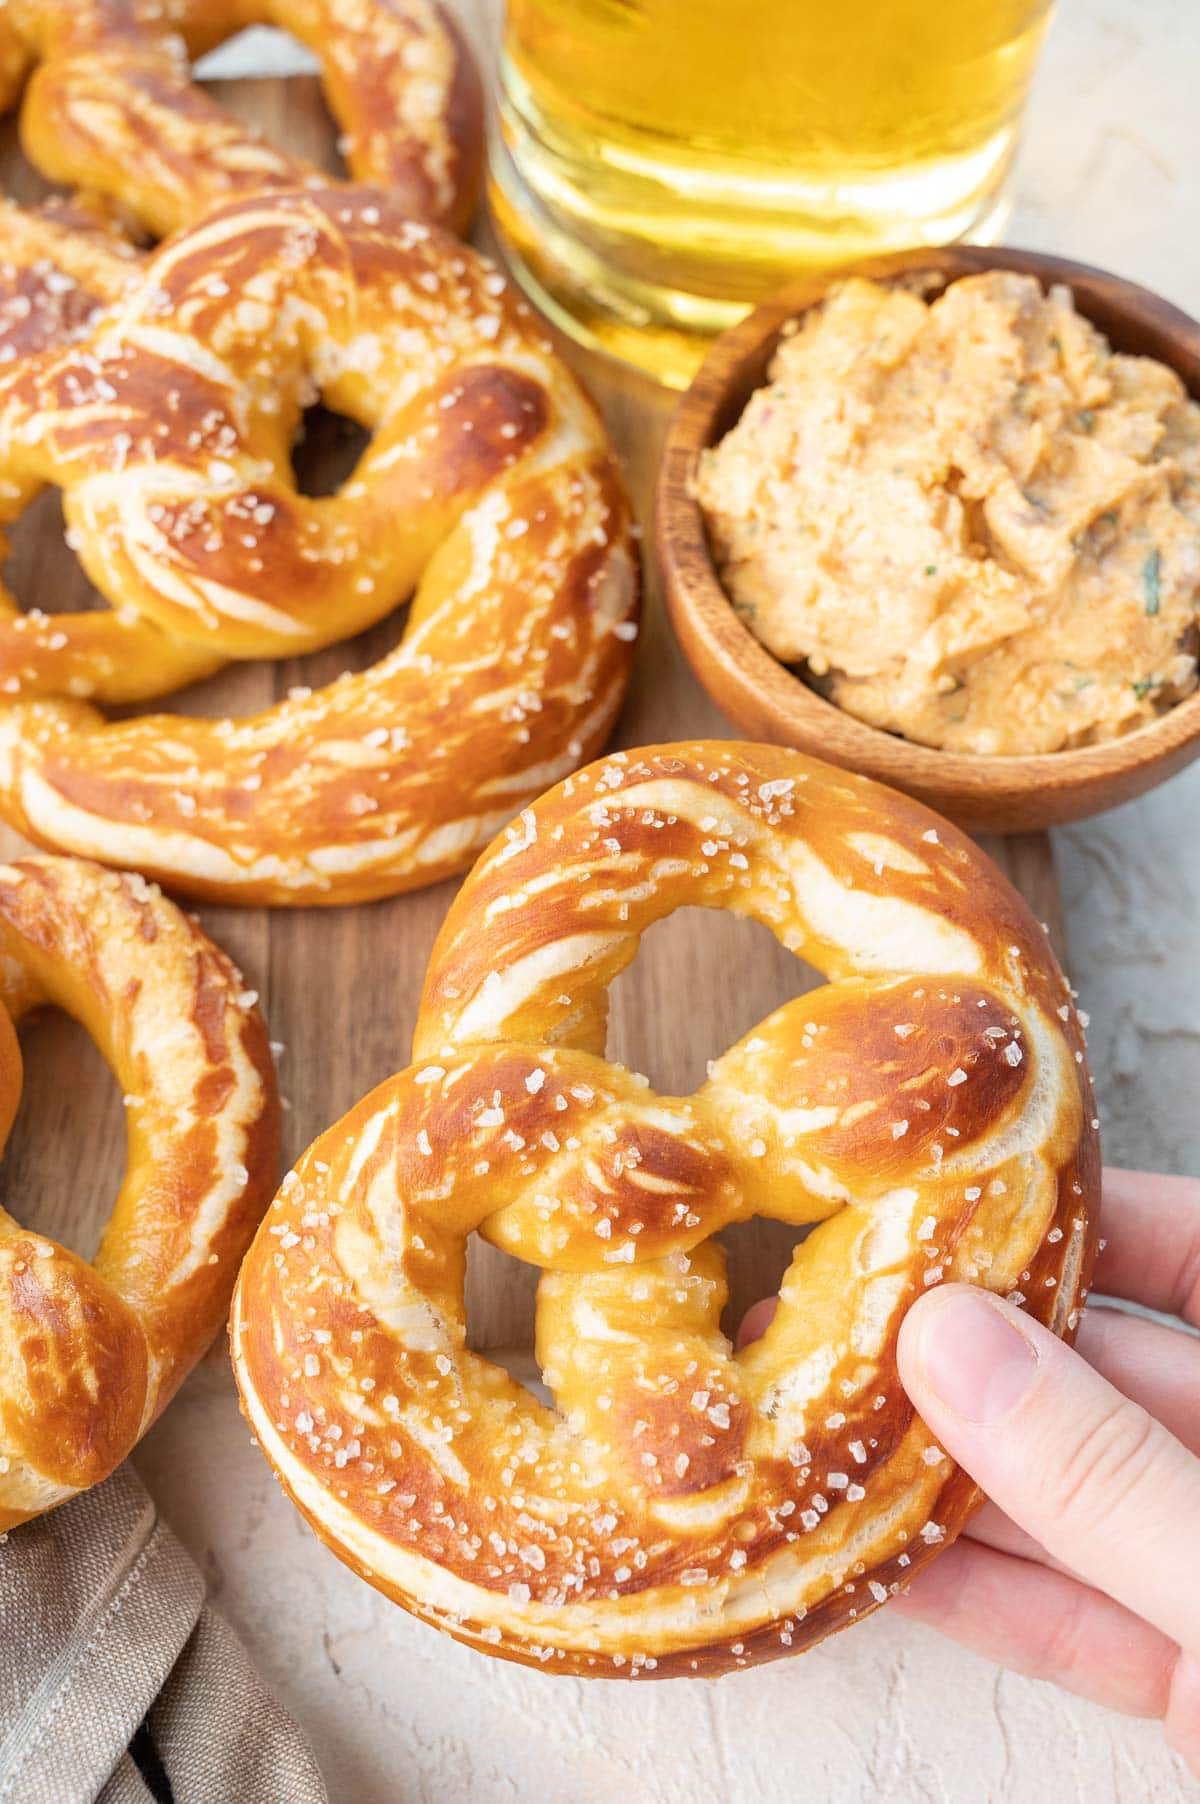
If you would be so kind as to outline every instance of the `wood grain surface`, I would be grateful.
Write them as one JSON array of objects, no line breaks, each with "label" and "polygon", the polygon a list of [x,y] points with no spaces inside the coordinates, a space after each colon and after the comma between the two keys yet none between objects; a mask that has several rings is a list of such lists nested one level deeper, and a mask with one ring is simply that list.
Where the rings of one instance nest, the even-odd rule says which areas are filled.
[{"label": "wood grain surface", "polygon": [[[289,1161],[364,1093],[406,1062],[428,952],[456,885],[444,885],[393,900],[345,910],[279,911],[202,908],[200,917],[260,993],[278,1053],[285,1117],[284,1158]],[[662,1091],[687,1091],[702,1077],[705,1064],[782,1001],[820,981],[758,927],[721,914],[689,909],[647,934],[639,959],[613,988],[609,1054],[643,1070]],[[123,1109],[115,1085],[81,1029],[57,1016],[45,1016],[22,1031],[27,1080],[21,1110],[0,1173],[0,1201],[18,1218],[89,1254],[94,1249],[118,1183],[124,1155]],[[614,743],[634,746],[696,736],[730,737],[733,733],[691,675],[667,624],[647,540],[646,609],[635,679]],[[302,682],[315,685],[378,658],[402,629],[401,614],[354,641],[297,661],[233,666],[169,704],[196,713],[251,713]],[[646,531],[671,398],[638,376],[572,349],[568,353],[605,411]],[[64,542],[56,495],[42,496],[18,526],[5,575],[23,604],[61,612],[97,599]],[[221,83],[214,89],[233,112],[258,121],[270,137],[337,170],[334,135],[315,81],[300,78]],[[481,1245],[470,1264],[468,1295],[472,1342],[485,1347],[529,1345],[535,1272]],[[779,1224],[749,1223],[731,1240],[731,1315],[778,1284],[795,1233]],[[1026,834],[990,846],[1063,950],[1061,901],[1047,836]],[[33,198],[43,187],[20,158],[11,132],[0,146],[0,187],[21,199]],[[345,459],[334,428],[308,461],[310,481]],[[22,848],[15,835],[0,830],[0,853],[11,857]],[[471,22],[491,11],[487,0],[460,8]]]}]

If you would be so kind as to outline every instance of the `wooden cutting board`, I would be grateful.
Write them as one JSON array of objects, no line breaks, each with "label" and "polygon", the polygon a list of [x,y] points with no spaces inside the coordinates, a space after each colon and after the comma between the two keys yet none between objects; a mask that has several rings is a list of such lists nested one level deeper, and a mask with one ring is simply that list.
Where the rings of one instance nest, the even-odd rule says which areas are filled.
[{"label": "wooden cutting board", "polygon": [[[204,925],[238,960],[261,999],[275,1041],[285,1098],[285,1159],[289,1161],[372,1086],[406,1063],[428,953],[456,885],[448,884],[383,903],[338,910],[276,911],[203,908]],[[705,1065],[785,999],[821,981],[758,926],[723,914],[687,909],[652,930],[635,965],[614,985],[609,1054],[647,1073],[660,1091],[686,1092],[703,1078]],[[15,1217],[91,1255],[121,1175],[124,1146],[123,1108],[115,1085],[83,1031],[60,1016],[47,1014],[22,1030],[26,1091],[0,1175],[0,1200]],[[614,743],[628,747],[698,736],[733,736],[684,663],[665,619],[652,554],[650,500],[671,398],[632,373],[570,347],[568,354],[605,411],[647,534],[645,617],[634,682]],[[396,641],[399,616],[352,642],[300,660],[235,666],[165,705],[191,712],[244,714],[268,706],[298,683],[317,685],[376,659]],[[98,600],[62,538],[57,496],[47,493],[19,522],[5,576],[24,606],[64,612]],[[217,83],[213,89],[232,112],[259,123],[270,137],[336,170],[334,134],[315,80],[300,77]],[[535,1272],[481,1244],[471,1258],[468,1293],[472,1343],[482,1347],[530,1346]],[[750,1301],[777,1288],[795,1234],[781,1224],[753,1222],[730,1231],[731,1319]],[[1049,839],[1041,833],[989,844],[1064,953],[1061,901]],[[0,145],[0,189],[24,201],[45,191],[23,160],[9,127]],[[309,479],[337,477],[346,457],[335,428],[307,450]],[[24,842],[0,828],[0,856],[17,854]]]}]

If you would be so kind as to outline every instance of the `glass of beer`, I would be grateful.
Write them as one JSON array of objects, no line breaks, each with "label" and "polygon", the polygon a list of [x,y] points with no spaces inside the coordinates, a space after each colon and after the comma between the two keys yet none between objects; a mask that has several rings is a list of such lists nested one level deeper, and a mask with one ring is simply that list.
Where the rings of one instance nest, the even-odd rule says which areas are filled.
[{"label": "glass of beer", "polygon": [[995,239],[1007,218],[1006,186],[1024,102],[1053,0],[507,0],[490,181],[494,216],[518,275],[544,310],[569,332],[679,385],[688,381],[709,339],[791,274],[916,244]]}]

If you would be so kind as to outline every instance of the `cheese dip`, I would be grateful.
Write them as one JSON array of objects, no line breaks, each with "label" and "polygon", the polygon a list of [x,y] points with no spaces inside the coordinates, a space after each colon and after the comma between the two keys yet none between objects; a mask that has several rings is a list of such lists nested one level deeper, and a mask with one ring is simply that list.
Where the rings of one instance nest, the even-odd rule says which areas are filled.
[{"label": "cheese dip", "polygon": [[913,292],[861,279],[846,280],[781,339],[766,386],[754,393],[735,427],[702,459],[696,486],[723,584],[750,629],[781,661],[800,664],[832,700],[866,722],[934,747],[988,754],[1045,752],[1111,739],[1147,722],[1196,688],[1200,613],[1200,411],[1173,372],[1157,361],[1114,353],[1061,286],[1045,293],[1033,277],[998,271],[958,280],[930,304]]}]

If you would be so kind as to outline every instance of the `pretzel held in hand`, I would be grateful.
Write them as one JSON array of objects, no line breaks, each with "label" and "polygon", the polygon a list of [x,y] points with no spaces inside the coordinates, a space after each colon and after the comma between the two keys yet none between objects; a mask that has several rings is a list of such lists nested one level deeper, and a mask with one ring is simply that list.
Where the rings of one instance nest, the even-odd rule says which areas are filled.
[{"label": "pretzel held in hand", "polygon": [[190,80],[190,61],[252,23],[275,24],[304,42],[320,60],[325,96],[343,132],[342,147],[353,178],[387,187],[404,212],[462,230],[470,219],[478,189],[482,148],[482,102],[477,72],[455,23],[434,0],[163,0],[6,0],[0,12],[0,112],[22,100],[21,137],[27,156],[51,180],[109,194],[155,236],[163,237],[238,194],[328,180],[305,160],[275,147],[226,112]]},{"label": "pretzel held in hand", "polygon": [[[234,1362],[246,1414],[269,1461],[313,1527],[345,1561],[405,1607],[481,1648],[556,1671],[612,1675],[711,1673],[805,1648],[879,1604],[960,1531],[978,1496],[914,1416],[896,1375],[896,1337],[906,1306],[930,1284],[963,1279],[1018,1298],[1063,1336],[1073,1332],[1091,1267],[1100,1160],[1080,1024],[1041,929],[978,847],[915,802],[787,750],[701,742],[615,755],[564,781],[495,841],[460,891],[433,951],[410,1065],[315,1142],[282,1186],[239,1276],[232,1321]],[[723,1056],[693,1096],[668,1098],[604,1057],[607,991],[654,920],[697,903],[750,915],[827,976],[827,985],[783,1006]],[[536,1351],[557,1408],[547,1408],[465,1342],[464,1243],[473,1231],[541,1268]],[[719,1229],[756,1213],[813,1229],[795,1252],[771,1327],[736,1358],[718,1325],[726,1292]]]},{"label": "pretzel held in hand", "polygon": [[129,1453],[214,1338],[225,1316],[237,1267],[269,1197],[279,1161],[279,1102],[264,1026],[233,965],[193,923],[143,880],[70,859],[32,857],[0,868],[0,1150],[7,1139],[21,1091],[21,1060],[13,1022],[42,1004],[60,1007],[88,1028],[123,1091],[128,1125],[128,1170],[97,1253],[90,1263],[0,1210],[0,1530],[37,1515],[107,1476]]},{"label": "pretzel held in hand", "polygon": [[[0,696],[42,698],[0,707],[0,814],[38,842],[158,876],[175,889],[244,902],[344,902],[427,883],[463,866],[515,810],[602,745],[622,696],[631,660],[636,581],[628,506],[601,422],[527,308],[486,260],[373,191],[324,188],[234,202],[156,252],[133,289],[104,313],[87,337],[0,368],[0,525],[10,523],[43,484],[61,486],[71,541],[111,610],[0,621]],[[354,634],[389,612],[416,587],[404,640],[375,667],[243,721],[160,716],[108,724],[85,700],[141,701],[213,671],[228,657],[297,655]],[[334,496],[298,493],[289,450],[315,394],[374,431],[355,472]]]}]

